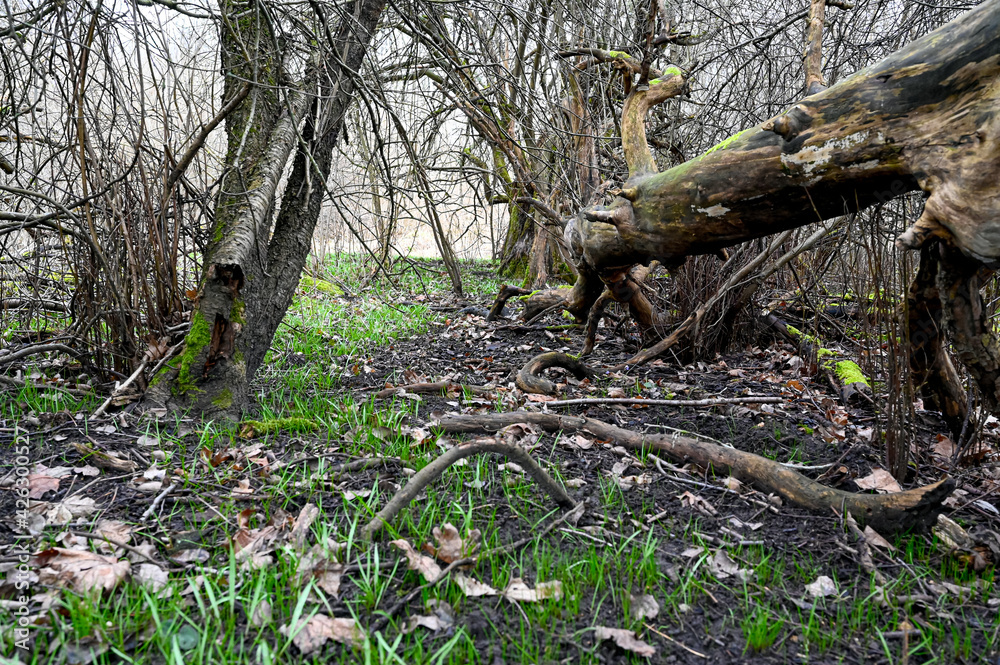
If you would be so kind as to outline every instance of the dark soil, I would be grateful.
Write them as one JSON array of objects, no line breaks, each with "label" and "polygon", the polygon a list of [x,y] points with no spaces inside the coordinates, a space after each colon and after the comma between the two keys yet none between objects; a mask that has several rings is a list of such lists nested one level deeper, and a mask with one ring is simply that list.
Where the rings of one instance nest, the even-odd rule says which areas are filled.
[{"label": "dark soil", "polygon": [[[771,458],[823,467],[822,471],[802,471],[833,487],[858,492],[855,480],[884,465],[884,448],[878,443],[885,418],[877,409],[881,396],[844,405],[824,379],[804,375],[793,360],[796,348],[764,341],[764,345],[689,366],[659,361],[622,376],[579,382],[563,375],[562,398],[605,395],[609,388],[623,388],[626,396],[699,398],[755,395],[782,396],[785,401],[771,408],[758,405],[697,408],[595,406],[564,409],[635,430],[663,431],[662,426],[690,431]],[[604,527],[608,543],[617,543],[647,524],[660,541],[657,560],[667,586],[693,562],[682,553],[694,545],[727,546],[738,563],[741,550],[729,519],[764,524],[742,537],[784,556],[808,557],[818,571],[840,581],[842,589],[862,600],[870,593],[869,576],[847,547],[857,548],[838,516],[816,514],[788,505],[777,506],[748,487],[729,492],[708,469],[685,468],[662,475],[654,465],[626,468],[622,475],[649,473],[654,481],[622,493],[630,520],[603,509],[599,479],[623,459],[610,443],[573,451],[546,434],[533,454],[568,477],[584,477],[589,483],[570,492],[588,508],[578,527]],[[447,375],[459,383],[497,386],[496,399],[466,400],[459,396],[423,395],[416,425],[422,425],[432,412],[493,412],[499,399],[537,410],[545,403],[527,401],[513,388],[513,374],[531,357],[546,350],[578,350],[580,332],[521,326],[509,321],[490,323],[469,314],[426,336],[392,343],[363,361],[372,370],[343,378],[343,389],[361,395],[406,382],[401,374],[408,369],[433,381]],[[686,614],[662,616],[650,625],[669,625],[669,640],[647,629],[640,636],[658,650],[649,662],[604,641],[596,650],[600,662],[724,663],[889,662],[878,636],[853,634],[845,626],[824,654],[803,655],[791,629],[775,645],[758,654],[746,649],[746,640],[735,620],[751,610],[746,598],[790,610],[811,606],[829,622],[837,618],[832,604],[812,603],[799,583],[748,590],[733,580],[713,585]],[[621,598],[594,599],[594,589],[581,591],[578,614],[526,629],[524,616],[514,604],[492,598],[458,599],[455,619],[474,638],[481,662],[496,665],[511,659],[508,645],[525,640],[535,640],[545,662],[576,662],[595,647],[591,625],[621,625]],[[114,433],[100,433],[82,420],[57,414],[28,429],[33,461],[72,466],[87,463],[67,446],[78,441],[147,465],[135,441],[146,428],[132,417]],[[201,499],[294,514],[305,504],[335,500],[343,489],[368,490],[376,481],[388,487],[406,482],[398,467],[390,465],[356,472],[330,492],[286,490],[283,495],[234,501],[233,483],[222,482],[199,493]],[[952,513],[979,542],[990,543],[989,531],[1000,532],[1000,518],[972,503],[979,498],[995,504],[996,468],[957,469],[963,497]],[[87,490],[106,518],[136,523],[153,499],[125,479],[106,472]],[[914,429],[914,473],[906,487],[931,483],[947,471],[949,463],[930,451],[946,428],[936,413],[918,411]],[[485,485],[480,500],[496,509],[500,543],[514,542],[532,533],[533,521],[542,519],[551,503],[540,491],[530,496],[540,509],[526,520],[509,507],[499,482]],[[997,662],[998,655],[986,653],[986,633],[996,629],[997,608],[966,600],[959,620],[973,628],[971,662]],[[174,541],[189,536],[200,542],[224,542],[233,527],[210,514],[193,496],[180,493],[168,501],[189,502],[192,520],[176,522],[178,532],[200,518],[204,528],[197,534],[172,533]],[[926,566],[946,581],[968,584],[971,578],[993,579],[992,564],[975,575],[966,569],[961,556],[928,545]],[[324,450],[331,438],[283,434],[270,439],[267,449],[277,462]],[[9,547],[19,537],[14,528],[15,495],[0,490],[0,542]],[[627,358],[636,347],[611,338],[599,344],[591,363],[607,367]],[[906,604],[904,617],[917,626],[942,625],[934,601]],[[593,542],[557,530],[544,538],[551,547],[583,556]],[[380,609],[386,609],[421,582],[413,572],[397,576]],[[875,565],[891,579],[909,575],[910,564],[876,551]],[[345,615],[359,591],[347,575],[331,611]],[[12,467],[13,422],[0,429],[0,463]],[[718,514],[710,517],[678,500],[688,490],[710,502]],[[327,646],[326,660],[348,663],[353,657],[347,647]],[[53,502],[78,490],[78,480],[43,498]],[[947,660],[955,657],[943,641],[928,651]],[[399,620],[423,609],[419,598],[399,613]],[[193,447],[197,441],[196,423],[181,423]],[[608,571],[619,586],[627,585],[627,570]],[[446,642],[448,633],[429,638],[430,649]],[[890,652],[899,656],[901,640],[888,640]],[[527,567],[518,572],[532,585],[534,571]],[[364,626],[378,618],[373,614],[359,617]],[[663,512],[667,514],[653,523],[649,517]]]}]

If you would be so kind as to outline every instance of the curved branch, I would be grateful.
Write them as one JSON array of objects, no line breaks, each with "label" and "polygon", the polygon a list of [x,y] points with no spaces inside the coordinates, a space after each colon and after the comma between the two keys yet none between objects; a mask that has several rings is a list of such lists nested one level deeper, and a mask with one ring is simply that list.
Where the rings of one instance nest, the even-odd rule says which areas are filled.
[{"label": "curved branch", "polygon": [[447,451],[415,474],[404,487],[399,490],[382,510],[367,524],[361,529],[360,537],[367,541],[386,524],[390,521],[427,486],[458,460],[482,453],[494,453],[504,455],[513,460],[523,468],[543,490],[547,492],[560,507],[567,510],[573,508],[576,504],[561,485],[557,482],[522,448],[490,439],[460,444]]}]

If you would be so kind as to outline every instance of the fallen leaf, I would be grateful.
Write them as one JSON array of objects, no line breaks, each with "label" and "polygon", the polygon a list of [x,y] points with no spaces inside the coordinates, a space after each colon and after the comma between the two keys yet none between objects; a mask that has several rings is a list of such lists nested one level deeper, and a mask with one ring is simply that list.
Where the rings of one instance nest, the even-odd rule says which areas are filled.
[{"label": "fallen leaf", "polygon": [[547,582],[538,583],[535,589],[531,589],[520,577],[514,577],[502,593],[508,600],[522,602],[536,602],[547,599],[556,600],[560,600],[563,596],[562,585],[561,581],[555,580]]},{"label": "fallen leaf", "polygon": [[625,398],[625,392],[623,388],[619,387],[613,387],[609,389],[607,395],[610,398]]},{"label": "fallen leaf", "polygon": [[659,614],[660,606],[654,597],[648,594],[641,594],[639,595],[631,595],[630,614],[633,620],[637,621],[649,618],[654,618]]},{"label": "fallen leaf", "polygon": [[316,544],[300,558],[296,572],[296,580],[299,586],[303,586],[307,580],[312,579],[320,589],[326,593],[335,597],[339,596],[340,581],[344,567],[341,563],[331,560],[326,556],[322,545]]},{"label": "fallen leaf", "polygon": [[482,533],[477,529],[471,530],[464,541],[460,536],[457,528],[450,523],[446,523],[443,528],[434,527],[432,533],[438,544],[434,547],[429,544],[425,545],[425,549],[442,561],[449,564],[457,560],[469,557],[478,549]]},{"label": "fallen leaf", "polygon": [[60,480],[59,478],[39,473],[28,474],[28,498],[35,499],[41,498],[45,494],[50,491],[58,491]]},{"label": "fallen leaf", "polygon": [[953,441],[948,436],[938,434],[937,441],[932,448],[932,452],[944,458],[949,459],[955,454],[955,446]]},{"label": "fallen leaf", "polygon": [[805,585],[805,589],[808,594],[815,598],[827,597],[837,595],[837,589],[835,584],[831,578],[827,576],[819,576],[815,581],[809,584]]},{"label": "fallen leaf", "polygon": [[168,580],[168,574],[164,569],[157,565],[150,563],[141,563],[133,570],[133,576],[141,585],[154,592],[159,592],[167,586]]},{"label": "fallen leaf", "polygon": [[273,619],[273,613],[271,603],[266,599],[262,599],[252,611],[250,619],[250,624],[255,627],[259,628],[271,623]]},{"label": "fallen leaf", "polygon": [[603,626],[595,626],[595,639],[598,641],[612,639],[619,648],[635,653],[640,656],[649,658],[656,654],[656,648],[637,638],[634,631],[623,629],[611,628]]},{"label": "fallen leaf", "polygon": [[694,558],[699,556],[706,551],[703,547],[696,546],[685,549],[680,555],[686,558]]},{"label": "fallen leaf", "polygon": [[572,446],[581,450],[587,450],[593,447],[594,441],[585,437],[581,435],[577,434],[571,439]]},{"label": "fallen leaf", "polygon": [[82,595],[94,590],[109,591],[114,588],[129,574],[131,566],[128,561],[107,557],[87,551],[53,548],[35,555],[35,564],[39,569],[39,583],[71,588]]},{"label": "fallen leaf", "polygon": [[[103,519],[98,522],[95,533],[118,543],[126,544],[130,542],[132,527],[120,521]],[[112,554],[117,547],[111,543],[106,541],[98,541],[98,547],[103,552],[107,554]]]},{"label": "fallen leaf", "polygon": [[498,591],[494,588],[462,573],[458,572],[453,575],[451,579],[460,589],[466,597],[471,597],[490,596],[497,595]]},{"label": "fallen leaf", "polygon": [[431,557],[419,554],[406,539],[400,539],[389,542],[402,551],[407,558],[408,562],[408,568],[419,572],[426,582],[430,582],[436,579],[440,575],[442,571],[440,567]]},{"label": "fallen leaf", "polygon": [[863,489],[874,490],[881,493],[890,493],[901,492],[902,488],[889,472],[881,468],[874,468],[872,473],[863,478],[856,479],[855,482],[859,488]]},{"label": "fallen leaf", "polygon": [[890,551],[895,551],[896,548],[870,526],[866,526],[863,532],[866,540],[870,545],[877,546]]},{"label": "fallen leaf", "polygon": [[310,526],[319,514],[318,507],[308,502],[300,511],[289,533],[289,540],[294,548],[298,551],[304,549]]},{"label": "fallen leaf", "polygon": [[85,465],[81,467],[74,467],[73,471],[78,474],[82,475],[86,477],[95,477],[101,473],[100,469],[94,466],[89,465]]},{"label": "fallen leaf", "polygon": [[681,495],[676,496],[681,502],[683,506],[690,507],[707,516],[716,516],[717,512],[713,506],[700,496],[694,494],[689,491],[686,491]]},{"label": "fallen leaf", "polygon": [[447,602],[432,598],[427,601],[427,605],[428,609],[432,610],[432,614],[426,615],[416,615],[408,618],[402,630],[403,633],[409,633],[421,626],[426,628],[434,632],[451,629],[455,624],[454,614],[451,606]]},{"label": "fallen leaf", "polygon": [[49,524],[58,525],[68,524],[75,519],[88,516],[92,514],[97,510],[94,499],[87,497],[69,496],[62,502],[51,507],[46,514],[45,517]]},{"label": "fallen leaf", "polygon": [[715,554],[709,561],[709,568],[716,577],[720,579],[724,579],[731,576],[735,576],[745,581],[752,575],[752,571],[740,568],[729,556],[724,550],[718,550]]},{"label": "fallen leaf", "polygon": [[723,485],[732,491],[738,492],[742,486],[742,482],[738,479],[732,476],[729,476],[724,480]]},{"label": "fallen leaf", "polygon": [[294,630],[290,630],[288,625],[283,625],[278,629],[281,634],[291,637],[293,642],[303,655],[308,655],[325,644],[329,639],[356,647],[363,645],[366,639],[364,633],[357,625],[353,618],[331,618],[322,613],[318,613],[309,618],[300,620],[298,624]]}]

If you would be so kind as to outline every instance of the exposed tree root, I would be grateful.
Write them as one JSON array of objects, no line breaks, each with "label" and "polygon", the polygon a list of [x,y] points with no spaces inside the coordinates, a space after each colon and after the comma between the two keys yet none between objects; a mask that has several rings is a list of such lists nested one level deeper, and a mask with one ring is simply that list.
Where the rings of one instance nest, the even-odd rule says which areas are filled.
[{"label": "exposed tree root", "polygon": [[882,532],[895,532],[932,526],[943,509],[942,503],[955,487],[954,481],[947,477],[931,485],[891,494],[857,494],[826,487],[772,460],[750,453],[678,435],[644,435],[589,418],[540,413],[515,412],[499,414],[444,416],[438,424],[446,432],[466,432],[482,430],[495,430],[510,424],[526,422],[550,431],[565,430],[587,430],[601,439],[610,440],[629,448],[661,451],[678,463],[693,462],[704,467],[714,467],[716,471],[729,473],[762,491],[775,493],[794,505],[823,513],[829,513],[834,510],[841,514],[849,512],[858,520]]},{"label": "exposed tree root", "polygon": [[493,321],[500,317],[502,311],[507,302],[511,297],[527,295],[531,294],[531,290],[509,285],[503,285],[489,313],[486,318],[486,321]]},{"label": "exposed tree root", "polygon": [[585,398],[551,401],[546,403],[546,407],[552,407],[576,405],[591,405],[612,404],[646,406],[703,407],[739,404],[778,404],[784,401],[782,397],[748,396],[747,397],[725,398],[712,398],[688,400],[684,399],[653,399],[631,398]]},{"label": "exposed tree root", "polygon": [[493,439],[485,439],[457,445],[440,456],[415,474],[393,497],[389,502],[360,532],[361,538],[368,540],[395,516],[418,495],[421,490],[438,477],[455,462],[466,457],[483,453],[494,453],[504,455],[524,468],[537,484],[563,509],[573,508],[576,504],[561,485],[542,469],[528,453],[518,446],[499,442]]},{"label": "exposed tree root", "polygon": [[534,357],[525,364],[516,376],[516,386],[526,393],[545,394],[555,394],[557,390],[556,385],[551,381],[539,375],[541,371],[554,367],[560,367],[569,370],[579,379],[587,378],[596,375],[596,371],[572,356],[558,352],[547,352]]}]

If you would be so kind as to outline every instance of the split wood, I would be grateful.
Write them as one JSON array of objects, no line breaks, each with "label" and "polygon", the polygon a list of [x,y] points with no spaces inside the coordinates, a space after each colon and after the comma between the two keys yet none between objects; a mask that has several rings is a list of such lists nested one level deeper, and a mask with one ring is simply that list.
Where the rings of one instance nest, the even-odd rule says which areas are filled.
[{"label": "split wood", "polygon": [[504,455],[523,467],[538,485],[563,509],[573,508],[576,504],[563,487],[556,481],[524,450],[518,446],[499,442],[493,439],[483,439],[476,441],[459,444],[447,451],[415,474],[404,487],[399,490],[382,510],[367,524],[361,530],[360,537],[365,540],[371,540],[372,536],[395,517],[404,507],[414,500],[421,490],[433,481],[458,460],[484,453],[492,453]]},{"label": "split wood", "polygon": [[547,407],[558,406],[612,404],[657,406],[702,407],[735,404],[778,404],[784,402],[782,397],[747,396],[734,398],[710,398],[693,400],[628,398],[583,398],[543,402]]},{"label": "split wood", "polygon": [[518,411],[509,413],[476,415],[448,415],[440,419],[437,426],[446,432],[494,431],[511,424],[529,423],[550,431],[570,431],[585,430],[603,440],[612,441],[632,450],[658,451],[680,464],[691,462],[703,467],[730,474],[766,493],[775,493],[791,504],[825,514],[835,510],[842,513],[850,512],[859,520],[882,532],[900,532],[914,527],[925,528],[932,526],[943,509],[942,503],[955,487],[954,479],[946,477],[930,485],[890,494],[861,494],[842,491],[825,486],[775,461],[747,452],[678,435],[663,435],[641,434],[590,418]]}]

